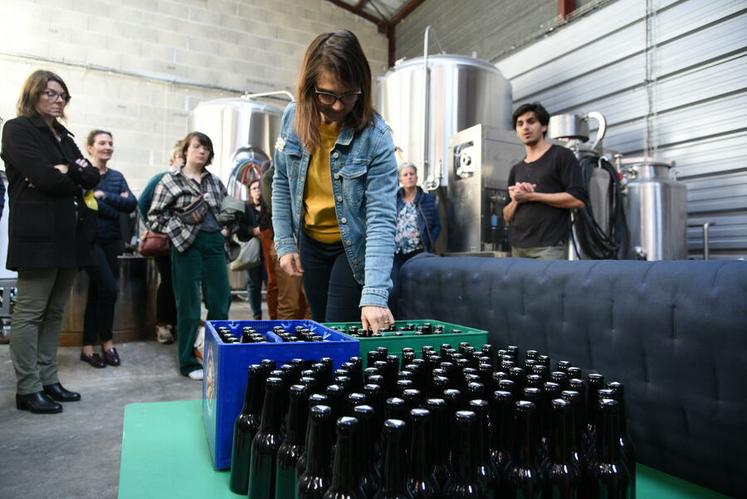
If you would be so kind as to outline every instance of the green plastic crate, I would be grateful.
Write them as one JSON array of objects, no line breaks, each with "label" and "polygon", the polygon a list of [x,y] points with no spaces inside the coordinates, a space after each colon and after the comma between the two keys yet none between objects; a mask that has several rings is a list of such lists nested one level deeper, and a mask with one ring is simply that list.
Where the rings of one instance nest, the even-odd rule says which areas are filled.
[{"label": "green plastic crate", "polygon": [[[441,344],[450,344],[456,349],[461,342],[466,342],[478,349],[484,344],[488,342],[488,332],[480,329],[435,320],[425,319],[423,320],[401,320],[395,321],[394,325],[398,329],[405,325],[412,324],[417,327],[427,323],[437,326],[443,326],[445,332],[441,334],[415,335],[413,331],[402,331],[403,336],[395,336],[393,332],[384,332],[378,337],[352,337],[360,342],[360,355],[362,359],[364,368],[367,367],[367,353],[382,346],[388,348],[390,354],[394,354],[401,358],[401,352],[403,348],[410,347],[414,349],[418,357],[422,356],[422,346],[431,345],[438,351]],[[323,324],[329,328],[337,330],[344,334],[349,326],[361,326],[361,322],[332,322]],[[456,329],[461,330],[463,333],[455,334],[447,332]]]}]

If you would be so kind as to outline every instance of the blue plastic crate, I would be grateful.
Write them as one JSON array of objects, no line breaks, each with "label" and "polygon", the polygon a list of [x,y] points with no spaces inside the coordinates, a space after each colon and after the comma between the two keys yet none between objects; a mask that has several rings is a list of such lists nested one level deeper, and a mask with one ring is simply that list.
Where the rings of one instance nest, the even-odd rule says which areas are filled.
[{"label": "blue plastic crate", "polygon": [[[205,329],[204,360],[204,375],[202,389],[202,412],[209,447],[214,467],[218,470],[230,468],[233,424],[242,407],[246,386],[248,366],[264,359],[276,360],[278,366],[294,358],[315,361],[323,357],[331,357],[335,368],[350,358],[359,354],[359,345],[357,340],[309,320],[293,321],[207,321]],[[250,326],[267,338],[268,343],[243,344],[239,343],[229,344],[223,342],[217,332],[219,327],[228,327],[234,335],[240,336],[244,326]],[[320,334],[324,339],[320,342],[284,342],[272,332],[272,328],[279,325],[292,332],[296,326],[302,326]]]}]

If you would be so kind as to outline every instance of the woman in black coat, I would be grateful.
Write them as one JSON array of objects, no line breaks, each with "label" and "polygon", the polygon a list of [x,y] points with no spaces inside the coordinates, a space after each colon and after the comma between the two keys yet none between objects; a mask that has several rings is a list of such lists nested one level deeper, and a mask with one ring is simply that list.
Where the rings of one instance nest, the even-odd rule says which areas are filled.
[{"label": "woman in black coat", "polygon": [[[263,201],[260,185],[260,179],[255,179],[249,183],[249,196],[245,212],[239,219],[239,224],[237,234],[238,239],[243,242],[249,241],[253,237],[262,238],[262,230],[272,227],[268,211]],[[248,270],[247,288],[249,301],[252,311],[254,320],[261,320],[262,316],[261,307],[261,294],[262,282],[267,279],[263,274],[264,267],[263,263]]]},{"label": "woman in black coat", "polygon": [[17,379],[16,408],[37,413],[57,413],[63,411],[59,402],[80,401],[80,394],[66,390],[60,383],[57,374],[57,346],[63,315],[77,271],[82,266],[91,265],[90,238],[95,232],[88,221],[81,189],[92,189],[99,180],[99,172],[85,160],[69,132],[59,121],[71,96],[62,78],[51,72],[40,70],[31,74],[24,84],[17,106],[18,116],[5,124],[2,136],[2,156],[9,182],[9,244],[6,268],[18,272],[18,294],[11,325],[10,353]]}]

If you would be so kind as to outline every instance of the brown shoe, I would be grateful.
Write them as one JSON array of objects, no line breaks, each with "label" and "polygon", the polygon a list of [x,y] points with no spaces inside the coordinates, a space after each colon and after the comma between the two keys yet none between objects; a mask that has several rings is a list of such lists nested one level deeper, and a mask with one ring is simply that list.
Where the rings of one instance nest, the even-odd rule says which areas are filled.
[{"label": "brown shoe", "polygon": [[121,362],[120,358],[115,348],[113,347],[105,351],[102,348],[102,353],[103,359],[105,363],[111,366],[116,366],[114,367],[120,366]]},{"label": "brown shoe", "polygon": [[85,353],[81,352],[80,356],[80,360],[89,364],[95,368],[104,368],[107,366],[102,359],[97,353],[93,353],[90,355],[86,355]]}]

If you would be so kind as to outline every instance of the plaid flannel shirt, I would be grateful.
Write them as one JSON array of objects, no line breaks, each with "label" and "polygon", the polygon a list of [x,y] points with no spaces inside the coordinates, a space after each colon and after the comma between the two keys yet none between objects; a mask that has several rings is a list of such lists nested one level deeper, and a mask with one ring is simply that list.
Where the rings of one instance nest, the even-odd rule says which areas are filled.
[{"label": "plaid flannel shirt", "polygon": [[227,196],[227,191],[220,179],[209,172],[205,171],[199,183],[187,177],[179,170],[164,175],[155,188],[151,205],[147,215],[148,225],[152,230],[167,235],[173,245],[179,252],[183,252],[191,246],[200,231],[200,224],[188,224],[182,221],[178,214],[186,209],[192,203],[201,198],[206,201],[214,217],[218,220],[222,199]]}]

